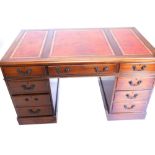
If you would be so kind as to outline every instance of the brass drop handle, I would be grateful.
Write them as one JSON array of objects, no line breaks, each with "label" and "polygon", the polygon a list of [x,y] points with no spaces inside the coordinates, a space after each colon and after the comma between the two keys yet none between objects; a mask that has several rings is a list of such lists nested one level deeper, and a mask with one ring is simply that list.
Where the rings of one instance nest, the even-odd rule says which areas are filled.
[{"label": "brass drop handle", "polygon": [[133,71],[144,71],[146,67],[146,65],[137,65],[139,66],[133,65],[132,67]]},{"label": "brass drop handle", "polygon": [[130,96],[130,94],[126,94],[126,97],[129,99],[134,99],[139,95],[137,94],[132,95],[134,96]]},{"label": "brass drop handle", "polygon": [[33,90],[35,87],[35,85],[33,84],[29,86],[25,85],[21,85],[21,87],[25,90]]},{"label": "brass drop handle", "polygon": [[20,76],[29,76],[31,74],[32,70],[31,68],[30,68],[25,71],[23,71],[18,68],[17,67],[17,71]]},{"label": "brass drop handle", "polygon": [[103,70],[99,70],[99,67],[96,67],[94,68],[97,73],[101,73],[105,71],[108,71],[110,69],[108,68],[110,67],[107,66],[103,67]]},{"label": "brass drop handle", "polygon": [[29,113],[34,114],[36,114],[40,112],[42,110],[38,109],[33,110],[35,109],[29,109],[29,111],[28,109]]},{"label": "brass drop handle", "polygon": [[130,81],[128,82],[130,86],[137,86],[141,84],[142,82],[142,80],[138,80],[135,84],[133,81]]},{"label": "brass drop handle", "polygon": [[61,71],[60,67],[56,67],[55,70],[58,75],[59,73],[60,75]]},{"label": "brass drop handle", "polygon": [[[56,67],[55,70],[57,74],[61,74],[61,68],[60,67]],[[65,67],[64,70],[65,73],[67,73],[71,71],[71,68],[69,67]]]},{"label": "brass drop handle", "polygon": [[130,110],[128,109],[132,109],[136,106],[134,105],[132,105],[130,106],[124,105],[124,108]]}]

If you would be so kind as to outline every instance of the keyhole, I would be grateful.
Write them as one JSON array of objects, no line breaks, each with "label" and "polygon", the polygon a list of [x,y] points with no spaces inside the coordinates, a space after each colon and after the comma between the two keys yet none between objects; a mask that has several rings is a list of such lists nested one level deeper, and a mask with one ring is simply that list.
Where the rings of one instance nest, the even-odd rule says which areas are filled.
[{"label": "keyhole", "polygon": [[29,101],[29,99],[27,98],[25,98],[25,101]]},{"label": "keyhole", "polygon": [[38,98],[34,98],[35,101],[38,101]]}]

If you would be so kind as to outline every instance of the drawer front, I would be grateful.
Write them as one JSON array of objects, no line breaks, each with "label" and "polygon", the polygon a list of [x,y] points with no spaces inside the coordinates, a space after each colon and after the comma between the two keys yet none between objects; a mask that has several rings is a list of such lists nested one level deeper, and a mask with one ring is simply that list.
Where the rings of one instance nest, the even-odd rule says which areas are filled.
[{"label": "drawer front", "polygon": [[44,66],[26,66],[24,67],[3,67],[2,70],[3,68],[3,72],[5,76],[6,77],[29,77],[38,76],[42,76],[46,75],[46,71]]},{"label": "drawer front", "polygon": [[117,90],[137,90],[148,89],[152,89],[153,87],[154,82],[154,78],[149,78],[145,77],[147,78],[140,77],[134,78],[130,77],[132,78],[124,77],[119,77],[117,83],[116,91]]},{"label": "drawer front", "polygon": [[46,94],[46,95],[44,94],[40,94],[42,95],[24,95],[16,96],[12,96],[13,104],[14,102],[15,107],[24,107],[39,106],[44,106],[51,105],[51,102],[50,95]]},{"label": "drawer front", "polygon": [[53,114],[51,106],[44,106],[40,107],[28,107],[20,108],[16,108],[16,110],[18,117],[22,117],[33,116],[45,116],[52,115]]},{"label": "drawer front", "polygon": [[112,111],[113,113],[128,112],[145,112],[147,107],[147,103],[143,101],[139,102],[125,102],[117,103],[113,103]]},{"label": "drawer front", "polygon": [[114,101],[115,102],[130,101],[130,102],[137,101],[144,101],[148,100],[150,96],[152,91],[150,90],[145,90],[143,91],[117,91],[115,92]]},{"label": "drawer front", "polygon": [[11,81],[7,81],[7,84],[9,88],[10,92],[13,95],[18,94],[22,94],[37,93],[48,93],[49,91],[49,82],[48,80],[40,81],[13,81],[9,80]]},{"label": "drawer front", "polygon": [[136,63],[122,63],[124,64],[120,64],[120,72],[155,72],[155,64],[150,64]]},{"label": "drawer front", "polygon": [[71,75],[75,76],[74,75],[78,76],[87,75],[106,75],[106,74],[108,75],[114,73],[115,73],[117,68],[115,67],[118,65],[114,64],[92,64],[88,65],[71,65],[55,66],[49,66],[48,69],[49,75],[54,76],[64,76]]}]

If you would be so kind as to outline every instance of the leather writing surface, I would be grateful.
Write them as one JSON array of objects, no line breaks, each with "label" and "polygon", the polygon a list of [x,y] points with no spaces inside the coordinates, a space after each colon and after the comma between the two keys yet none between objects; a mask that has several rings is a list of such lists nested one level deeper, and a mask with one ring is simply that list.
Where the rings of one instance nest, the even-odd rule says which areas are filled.
[{"label": "leather writing surface", "polygon": [[107,59],[116,58],[121,58],[123,59],[128,57],[125,56],[129,56],[128,58],[135,57],[147,58],[154,57],[154,50],[152,46],[144,39],[136,29],[132,28],[97,28],[93,29],[89,28],[87,29],[72,29],[40,30],[23,30],[16,39],[5,55],[2,59],[5,64],[7,61],[16,62],[22,62],[27,61],[25,62],[34,61],[45,61],[49,58],[48,60],[53,61],[65,60],[67,57],[75,60],[86,59],[90,61],[93,59],[103,58]]},{"label": "leather writing surface", "polygon": [[99,55],[106,56],[110,56],[114,55],[113,51],[104,33],[101,29],[93,29],[91,30],[88,29],[84,30],[63,30],[55,31],[52,46],[51,45],[50,57],[55,56],[79,56],[92,55],[96,55],[101,56]]},{"label": "leather writing surface", "polygon": [[24,34],[18,43],[11,56],[11,58],[25,58],[40,57],[40,56],[42,52],[46,37],[48,31],[28,31],[24,33]]},{"label": "leather writing surface", "polygon": [[113,37],[117,43],[122,52],[123,55],[151,55],[151,52],[138,37],[132,29],[123,28],[119,29],[121,28],[114,28],[116,29],[112,29],[111,32],[113,36]]}]

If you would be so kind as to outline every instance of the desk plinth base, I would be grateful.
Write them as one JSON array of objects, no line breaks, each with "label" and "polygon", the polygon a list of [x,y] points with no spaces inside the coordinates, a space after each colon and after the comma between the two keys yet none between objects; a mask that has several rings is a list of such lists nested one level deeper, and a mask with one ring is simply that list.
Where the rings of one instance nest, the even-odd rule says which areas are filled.
[{"label": "desk plinth base", "polygon": [[57,121],[57,117],[55,116],[45,116],[41,117],[19,117],[17,118],[18,122],[20,125],[31,124],[39,124],[52,123],[56,123]]}]

